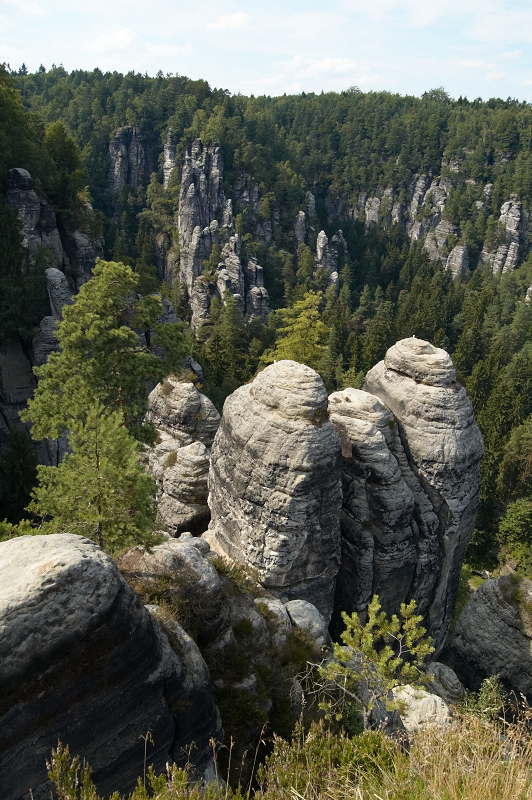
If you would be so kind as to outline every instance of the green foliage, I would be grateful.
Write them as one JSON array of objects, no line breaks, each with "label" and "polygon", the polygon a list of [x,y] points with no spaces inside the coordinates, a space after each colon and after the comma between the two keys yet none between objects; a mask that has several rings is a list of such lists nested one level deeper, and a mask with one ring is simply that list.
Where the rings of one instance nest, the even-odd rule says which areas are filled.
[{"label": "green foliage", "polygon": [[58,467],[38,466],[39,485],[34,489],[28,510],[41,520],[39,533],[75,533],[92,539],[108,552],[114,552],[134,543],[153,542],[151,533],[155,522],[155,483],[139,462],[139,447],[123,425],[122,414],[118,411],[106,411],[101,403],[96,402],[85,410],[84,420],[71,420],[69,430],[69,443],[71,448]]},{"label": "green foliage", "polygon": [[[138,301],[135,294],[137,279],[130,268],[120,263],[99,261],[95,266],[93,277],[81,287],[72,304],[64,308],[62,321],[58,326],[57,336],[62,350],[58,353],[52,353],[46,364],[35,370],[41,380],[24,417],[34,423],[33,438],[59,437],[75,423],[84,424],[95,400],[101,402],[107,409],[120,411],[128,428],[133,431],[141,426],[147,403],[146,383],[149,379],[156,383],[175,366],[183,345],[181,325],[157,325],[156,318],[161,310],[160,299],[148,296]],[[167,354],[163,361],[140,344],[133,327],[154,328],[153,342],[164,344]]]},{"label": "green foliage", "polygon": [[408,604],[401,604],[401,619],[395,614],[389,619],[381,609],[378,598],[375,594],[369,605],[367,622],[363,624],[356,612],[350,616],[343,612],[342,617],[346,626],[341,636],[343,644],[335,643],[332,660],[318,668],[326,692],[339,694],[339,700],[325,700],[322,707],[330,714],[341,720],[342,706],[346,700],[355,702],[362,710],[365,728],[368,724],[369,715],[377,700],[382,699],[387,700],[387,707],[391,709],[393,705],[388,699],[388,694],[394,686],[406,684],[426,684],[432,679],[423,670],[424,660],[434,651],[430,638],[426,637],[426,629],[421,625],[422,617],[415,614],[416,604],[413,600]]},{"label": "green foliage", "polygon": [[463,712],[469,712],[491,721],[496,721],[501,719],[508,701],[508,695],[502,684],[498,675],[492,675],[484,680],[478,692],[466,691],[463,699],[461,703],[461,708]]},{"label": "green foliage", "polygon": [[292,308],[282,309],[275,313],[280,326],[277,330],[277,340],[274,348],[266,352],[261,358],[262,363],[272,363],[277,360],[288,359],[294,360],[307,365],[318,371],[322,369],[327,351],[327,343],[329,332],[326,326],[320,318],[319,305],[322,299],[322,294],[311,291],[305,294],[302,300],[296,301]]},{"label": "green foliage", "polygon": [[5,521],[14,524],[18,523],[24,515],[24,509],[29,503],[31,492],[37,480],[37,459],[29,437],[25,430],[15,430],[10,433],[7,447],[0,457],[0,506]]}]

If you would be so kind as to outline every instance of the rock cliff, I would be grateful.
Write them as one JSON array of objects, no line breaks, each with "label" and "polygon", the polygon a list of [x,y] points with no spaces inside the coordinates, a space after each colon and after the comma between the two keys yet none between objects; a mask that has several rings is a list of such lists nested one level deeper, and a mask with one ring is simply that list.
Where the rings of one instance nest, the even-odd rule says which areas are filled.
[{"label": "rock cliff", "polygon": [[444,655],[446,663],[450,664],[465,685],[475,690],[479,689],[483,680],[497,674],[510,690],[527,695],[528,701],[532,700],[532,658],[531,653],[532,631],[532,581],[525,579],[520,580],[515,576],[511,575],[484,582],[468,602],[457,623]]},{"label": "rock cliff", "polygon": [[345,610],[360,610],[375,592],[386,598],[386,605],[414,598],[421,613],[425,615],[437,649],[441,647],[454,607],[461,564],[474,527],[479,500],[480,478],[479,464],[483,451],[482,437],[474,419],[472,407],[463,387],[458,383],[452,361],[446,352],[422,340],[411,338],[399,342],[389,349],[384,359],[367,374],[363,392],[347,391],[330,397],[331,420],[341,434],[344,457],[344,504],[342,514],[343,549],[341,573],[338,580],[338,602]]},{"label": "rock cliff", "polygon": [[261,583],[273,593],[285,599],[300,599],[312,602],[328,621],[331,615],[336,574],[339,568],[340,552],[339,516],[341,501],[340,440],[327,418],[327,394],[321,378],[310,368],[292,361],[281,361],[268,367],[249,384],[236,390],[226,401],[220,427],[213,444],[209,477],[209,502],[212,518],[206,538],[215,550],[235,561],[256,569]]},{"label": "rock cliff", "polygon": [[147,151],[142,141],[140,129],[138,126],[125,126],[117,129],[109,143],[108,158],[109,158],[108,187],[113,194],[118,194],[125,184],[137,188],[153,171],[155,166],[151,153]]},{"label": "rock cliff", "polygon": [[[206,668],[194,643],[184,636],[172,648],[156,622],[118,572],[115,563],[88,539],[67,534],[16,538],[0,544],[0,611],[2,671],[0,677],[0,782],[3,800],[23,800],[31,787],[35,800],[43,800],[50,795],[45,763],[59,737],[72,751],[89,761],[98,790],[106,796],[111,790],[131,791],[144,766],[144,735],[150,729],[154,744],[148,747],[148,760],[160,771],[172,760],[183,766],[187,763],[190,744],[195,743],[192,759],[198,776],[212,768],[211,737],[219,738],[221,732],[218,712],[211,695]],[[192,660],[198,665],[196,671],[189,671]]]},{"label": "rock cliff", "polygon": [[[215,145],[204,146],[197,139],[187,152],[183,162],[177,226],[180,244],[180,280],[186,287],[192,312],[192,327],[197,328],[210,319],[210,303],[214,296],[222,300],[226,291],[235,296],[242,311],[250,318],[258,317],[265,321],[268,313],[268,294],[263,284],[262,269],[254,259],[249,259],[247,265],[241,263],[241,236],[235,232],[231,200],[226,199],[223,190],[223,161],[221,149]],[[220,259],[209,274],[205,273],[204,262],[208,261],[214,246],[219,247]],[[254,199],[240,187],[240,202],[250,202]]]},{"label": "rock cliff", "polygon": [[50,250],[56,267],[63,271],[67,269],[72,276],[72,288],[76,287],[90,278],[96,258],[103,257],[103,239],[93,237],[88,229],[71,231],[59,224],[55,213],[48,203],[37,194],[33,180],[27,169],[15,168],[9,171],[6,196],[9,203],[16,209],[19,221],[23,248],[27,259],[34,257],[39,244]]}]

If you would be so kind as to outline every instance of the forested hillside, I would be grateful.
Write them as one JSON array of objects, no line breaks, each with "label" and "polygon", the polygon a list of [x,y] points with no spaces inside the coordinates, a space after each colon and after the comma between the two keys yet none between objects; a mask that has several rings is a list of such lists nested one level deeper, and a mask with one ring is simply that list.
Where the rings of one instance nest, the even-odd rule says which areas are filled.
[{"label": "forested hillside", "polygon": [[[532,204],[532,107],[515,100],[451,100],[441,88],[419,98],[357,91],[277,97],[243,97],[179,76],[66,71],[56,67],[33,74],[1,74],[1,181],[12,167],[28,168],[39,191],[66,221],[84,215],[89,195],[95,208],[89,224],[103,230],[107,257],[134,267],[143,293],[159,290],[170,297],[182,319],[192,320],[187,347],[203,367],[206,392],[220,408],[226,396],[270,360],[291,357],[318,369],[329,390],[361,385],[365,374],[396,340],[413,334],[449,351],[472,400],[487,448],[483,462],[482,507],[473,552],[485,562],[493,558],[499,545],[528,571],[532,570],[530,465],[532,458],[532,310],[526,293],[532,282],[529,214]],[[20,276],[21,255],[14,211],[1,197],[2,337],[30,337],[42,311],[21,300],[20,280],[24,279],[24,296],[32,297],[35,264]]]}]

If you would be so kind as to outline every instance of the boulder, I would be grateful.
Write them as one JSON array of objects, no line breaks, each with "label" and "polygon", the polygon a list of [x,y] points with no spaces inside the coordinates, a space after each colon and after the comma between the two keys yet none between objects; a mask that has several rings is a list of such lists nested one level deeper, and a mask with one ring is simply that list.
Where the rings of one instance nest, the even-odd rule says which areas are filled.
[{"label": "boulder", "polygon": [[459,703],[463,696],[465,689],[453,669],[447,665],[439,662],[432,662],[427,669],[427,673],[433,676],[433,681],[426,686],[427,690],[440,697],[449,705]]},{"label": "boulder", "polygon": [[399,704],[399,711],[402,723],[408,734],[412,734],[427,728],[446,728],[451,722],[451,713],[449,707],[442,698],[422,688],[409,685],[396,687],[392,691],[394,698]]},{"label": "boulder", "polygon": [[445,660],[455,671],[461,681],[470,689],[478,690],[485,679],[493,675],[498,675],[507,688],[532,700],[532,581],[518,578],[514,575],[507,575],[485,581],[473,595],[460,616],[444,654]]},{"label": "boulder", "polygon": [[211,737],[218,740],[221,733],[219,714],[210,691],[207,673],[195,645],[179,633],[172,649],[160,627],[119,573],[114,561],[91,541],[73,534],[23,537],[0,543],[0,661],[0,782],[3,800],[23,800],[31,788],[34,800],[44,800],[51,795],[45,765],[58,739],[90,763],[99,793],[107,795],[117,787],[122,794],[131,791],[144,768],[144,740],[146,731],[151,731],[154,745],[148,745],[147,758],[161,772],[169,760],[185,767],[193,742],[192,761],[197,777],[212,769]]},{"label": "boulder", "polygon": [[308,602],[301,600],[293,600],[286,603],[285,606],[293,626],[305,633],[321,647],[330,643],[330,637],[328,633],[327,623],[315,606]]},{"label": "boulder", "polygon": [[201,551],[199,544],[207,546],[203,540],[191,538],[170,539],[148,551],[142,545],[131,548],[118,562],[119,569],[131,585],[142,590],[151,587],[152,591],[160,600],[176,607],[181,615],[183,623],[195,636],[201,646],[209,646],[228,629],[229,614],[217,571]]},{"label": "boulder", "polygon": [[287,600],[300,599],[313,603],[328,622],[331,614],[335,582],[340,560],[339,514],[341,503],[340,441],[327,416],[327,392],[319,375],[310,368],[292,361],[281,361],[268,367],[249,384],[239,388],[226,400],[221,423],[213,445],[209,477],[209,503],[212,518],[206,538],[214,550],[234,561],[257,570],[260,582],[272,593]]}]

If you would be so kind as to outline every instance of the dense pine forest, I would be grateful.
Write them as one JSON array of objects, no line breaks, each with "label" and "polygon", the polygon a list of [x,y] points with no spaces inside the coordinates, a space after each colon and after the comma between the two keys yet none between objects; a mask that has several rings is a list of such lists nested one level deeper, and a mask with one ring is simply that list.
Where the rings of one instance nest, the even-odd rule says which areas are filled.
[{"label": "dense pine forest", "polygon": [[[532,309],[526,293],[532,282],[529,218],[532,202],[532,107],[518,100],[450,98],[442,88],[428,91],[420,98],[381,92],[362,93],[355,87],[343,92],[274,97],[244,97],[180,76],[67,71],[56,66],[30,74],[3,68],[0,77],[0,335],[3,343],[17,337],[28,346],[35,325],[47,311],[44,270],[52,264],[45,249],[24,260],[16,214],[4,196],[9,169],[22,166],[32,174],[37,190],[67,229],[82,225],[105,240],[105,257],[129,266],[138,274],[140,294],[160,291],[172,301],[181,319],[190,321],[187,290],[178,277],[179,241],[177,226],[183,160],[194,140],[220,147],[223,160],[223,194],[231,201],[241,261],[261,264],[271,312],[266,320],[248,318],[233,296],[212,299],[206,324],[186,330],[187,350],[203,367],[205,393],[221,408],[225,397],[266,363],[286,356],[307,363],[321,373],[329,392],[348,386],[361,387],[365,374],[397,339],[414,335],[448,350],[472,401],[487,449],[482,463],[482,505],[470,559],[489,567],[512,555],[525,573],[532,574],[532,502],[530,476],[532,453]],[[144,149],[142,175],[116,189],[109,180],[109,146],[118,128],[135,128]],[[336,284],[315,258],[321,230],[331,240],[341,228],[336,248]],[[395,218],[392,207],[412,208],[421,176],[427,176],[423,203],[414,209],[409,228]],[[520,206],[519,228],[513,241],[501,219],[501,206],[509,201]],[[453,248],[467,246],[468,267],[457,274],[447,264]],[[426,237],[436,223],[448,223],[436,252],[426,248]],[[203,265],[206,284],[214,273],[221,253],[215,244]],[[492,254],[513,244],[516,257],[499,270]],[[427,188],[436,177],[447,188],[436,219],[437,198]],[[164,173],[163,149],[170,142],[174,167],[168,180]],[[293,222],[303,211],[306,221],[305,235],[296,236]],[[243,185],[256,191],[256,208],[244,201]],[[371,198],[378,198],[374,219],[368,213]],[[14,457],[10,450],[3,457],[3,473]]]}]

